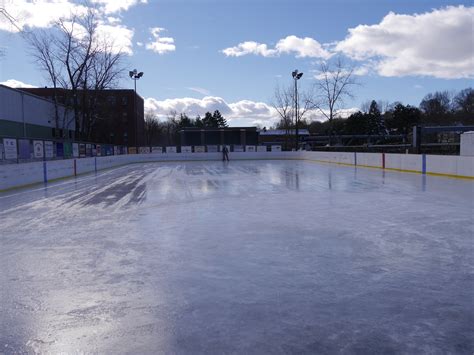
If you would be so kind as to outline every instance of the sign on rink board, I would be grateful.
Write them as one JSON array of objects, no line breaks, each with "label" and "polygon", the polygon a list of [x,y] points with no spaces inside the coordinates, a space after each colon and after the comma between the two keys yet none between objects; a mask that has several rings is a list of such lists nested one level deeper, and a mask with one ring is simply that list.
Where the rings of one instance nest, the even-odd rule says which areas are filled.
[{"label": "sign on rink board", "polygon": [[274,152],[281,152],[281,145],[272,145],[271,147],[271,151]]},{"label": "sign on rink board", "polygon": [[11,139],[5,138],[3,139],[4,151],[5,159],[17,159],[17,144],[16,139]]},{"label": "sign on rink board", "polygon": [[192,146],[181,146],[181,153],[191,153],[192,151]]},{"label": "sign on rink board", "polygon": [[79,157],[79,144],[77,143],[73,143],[72,145],[72,149],[73,157]]},{"label": "sign on rink board", "polygon": [[265,152],[267,151],[267,147],[265,146],[257,146],[257,152]]},{"label": "sign on rink board", "polygon": [[205,146],[194,146],[194,152],[197,153],[204,153],[205,151]]},{"label": "sign on rink board", "polygon": [[44,156],[44,152],[43,141],[35,140],[33,141],[34,157],[35,158],[43,158]]},{"label": "sign on rink board", "polygon": [[251,146],[247,145],[246,148],[246,152],[254,152],[256,151],[256,147],[255,146]]},{"label": "sign on rink board", "polygon": [[51,141],[45,141],[44,143],[45,157],[48,158],[53,158],[54,156],[53,142]]},{"label": "sign on rink board", "polygon": [[160,147],[156,146],[154,147],[152,147],[152,153],[160,154],[163,153],[163,150],[161,146]]},{"label": "sign on rink board", "polygon": [[166,148],[166,153],[175,153],[177,152],[176,147],[177,146],[169,146],[167,147]]}]

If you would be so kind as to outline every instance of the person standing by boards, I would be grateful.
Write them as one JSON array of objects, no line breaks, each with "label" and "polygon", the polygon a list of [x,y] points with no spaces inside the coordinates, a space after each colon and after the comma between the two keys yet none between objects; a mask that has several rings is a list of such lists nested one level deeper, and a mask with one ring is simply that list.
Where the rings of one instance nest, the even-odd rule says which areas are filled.
[{"label": "person standing by boards", "polygon": [[229,161],[228,152],[227,146],[224,145],[222,151],[223,157],[223,161]]}]

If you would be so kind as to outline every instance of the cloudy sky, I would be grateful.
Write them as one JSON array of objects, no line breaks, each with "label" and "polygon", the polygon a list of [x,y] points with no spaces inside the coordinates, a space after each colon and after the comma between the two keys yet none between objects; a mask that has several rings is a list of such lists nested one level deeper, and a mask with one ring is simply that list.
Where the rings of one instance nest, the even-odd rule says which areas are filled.
[{"label": "cloudy sky", "polygon": [[[467,1],[414,0],[163,0],[89,0],[101,13],[100,30],[127,54],[127,68],[144,71],[145,75],[138,83],[139,94],[145,98],[146,107],[163,117],[171,110],[195,115],[219,109],[232,125],[273,124],[276,116],[270,105],[275,85],[291,85],[291,71],[297,69],[305,73],[300,85],[308,90],[317,80],[319,63],[341,57],[354,68],[361,85],[355,90],[355,98],[344,102],[345,109],[357,108],[364,102],[372,99],[418,105],[425,94],[438,90],[457,90],[471,86],[474,73],[473,23],[474,7]],[[49,84],[29,56],[24,40],[1,13],[4,8],[16,19],[20,27],[28,26],[32,29],[49,29],[55,20],[84,10],[83,2],[68,0],[0,0],[0,44],[5,55],[0,60],[0,82],[11,86],[22,85],[44,86]],[[132,81],[125,76],[119,86],[133,88]]]}]

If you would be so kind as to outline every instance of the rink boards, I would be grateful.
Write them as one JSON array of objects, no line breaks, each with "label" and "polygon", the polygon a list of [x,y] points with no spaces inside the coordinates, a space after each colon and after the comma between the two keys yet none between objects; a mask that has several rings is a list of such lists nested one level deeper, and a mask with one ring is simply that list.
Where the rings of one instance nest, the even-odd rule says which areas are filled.
[{"label": "rink boards", "polygon": [[[302,151],[298,152],[230,152],[230,160],[252,160],[261,159],[306,160],[318,162],[331,163],[361,167],[378,168],[406,172],[434,175],[441,175],[450,177],[474,179],[474,157],[458,156],[449,156],[374,153],[336,152],[312,152]],[[123,155],[37,162],[5,165],[0,166],[0,191],[39,183],[46,183],[59,179],[133,163],[171,161],[213,161],[221,159],[221,153],[179,153]]]}]

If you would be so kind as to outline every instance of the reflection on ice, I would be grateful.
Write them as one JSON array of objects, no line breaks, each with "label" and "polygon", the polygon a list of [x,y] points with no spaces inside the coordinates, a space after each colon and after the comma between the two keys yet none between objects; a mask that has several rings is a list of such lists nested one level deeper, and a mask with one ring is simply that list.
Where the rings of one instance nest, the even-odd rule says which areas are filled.
[{"label": "reflection on ice", "polygon": [[233,161],[229,163],[215,162],[136,164],[38,187],[0,195],[0,320],[0,343],[5,352],[164,353],[422,353],[427,351],[445,353],[472,353],[474,283],[469,273],[473,268],[473,183],[469,181],[314,163],[289,161]]}]

